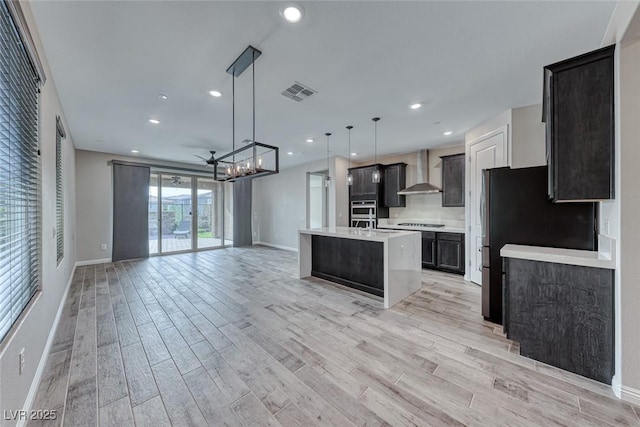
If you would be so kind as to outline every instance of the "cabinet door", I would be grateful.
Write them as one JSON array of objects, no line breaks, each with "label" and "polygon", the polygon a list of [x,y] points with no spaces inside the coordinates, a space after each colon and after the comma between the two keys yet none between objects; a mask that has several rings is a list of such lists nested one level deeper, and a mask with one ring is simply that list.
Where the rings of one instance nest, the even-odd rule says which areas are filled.
[{"label": "cabinet door", "polygon": [[461,207],[465,206],[465,154],[442,157],[442,188],[443,192],[442,199],[442,207]]},{"label": "cabinet door", "polygon": [[613,199],[614,193],[614,45],[606,48],[546,67],[551,72],[550,83],[549,117],[551,121],[550,168],[553,175],[553,188],[551,194],[554,201],[601,200]]},{"label": "cabinet door", "polygon": [[460,271],[462,267],[462,251],[461,253],[462,246],[461,242],[437,240],[437,267],[442,269]]},{"label": "cabinet door", "polygon": [[[371,196],[372,199],[376,199],[377,195],[377,189],[380,184],[374,183],[373,184],[372,177],[375,167],[369,167],[360,169],[361,173],[362,191],[362,196]],[[381,175],[381,182],[383,181],[384,175]]]},{"label": "cabinet door", "polygon": [[350,187],[350,197],[359,197],[363,195],[363,180],[362,169],[352,169],[351,171],[353,179],[353,183]]},{"label": "cabinet door", "polygon": [[396,193],[406,187],[406,164],[395,164],[386,166],[384,173],[384,206],[389,207],[405,207],[406,203],[405,196],[399,195]]},{"label": "cabinet door", "polygon": [[422,238],[422,268],[436,268],[436,242],[435,238]]}]

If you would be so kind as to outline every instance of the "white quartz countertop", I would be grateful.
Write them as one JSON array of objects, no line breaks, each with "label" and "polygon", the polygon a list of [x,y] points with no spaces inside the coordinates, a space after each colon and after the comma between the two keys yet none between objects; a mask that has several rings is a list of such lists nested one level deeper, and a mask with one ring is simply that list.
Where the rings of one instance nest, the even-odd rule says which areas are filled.
[{"label": "white quartz countertop", "polygon": [[406,236],[414,234],[416,232],[410,231],[386,230],[374,229],[370,231],[364,228],[340,227],[324,227],[326,228],[306,229],[299,230],[299,234],[306,234],[353,239],[385,242],[395,237]]},{"label": "white quartz countertop", "polygon": [[449,232],[447,233],[460,233],[464,234],[464,228],[444,227],[423,227],[407,226],[395,225],[383,224],[385,225],[379,224],[377,229],[397,229],[401,230],[422,231]]},{"label": "white quartz countertop", "polygon": [[615,269],[615,260],[611,257],[605,254],[593,251],[543,247],[508,244],[501,249],[500,256],[504,257],[555,263],[607,269]]}]

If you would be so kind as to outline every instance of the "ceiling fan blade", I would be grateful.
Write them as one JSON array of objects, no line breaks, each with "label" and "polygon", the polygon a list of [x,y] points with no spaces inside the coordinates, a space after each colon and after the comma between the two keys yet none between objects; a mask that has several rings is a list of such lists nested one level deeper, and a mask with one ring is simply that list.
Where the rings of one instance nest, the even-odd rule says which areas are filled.
[{"label": "ceiling fan blade", "polygon": [[193,155],[196,157],[203,160],[203,161],[207,161],[208,159],[198,155]]}]

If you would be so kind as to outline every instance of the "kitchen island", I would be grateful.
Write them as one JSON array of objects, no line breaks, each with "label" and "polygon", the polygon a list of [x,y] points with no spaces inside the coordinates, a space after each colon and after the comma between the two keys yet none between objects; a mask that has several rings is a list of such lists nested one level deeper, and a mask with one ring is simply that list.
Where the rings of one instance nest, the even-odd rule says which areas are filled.
[{"label": "kitchen island", "polygon": [[299,277],[304,278],[312,276],[327,280],[384,298],[384,308],[389,308],[417,290],[421,287],[421,236],[419,232],[408,231],[353,228],[344,227],[324,228],[299,230]]}]

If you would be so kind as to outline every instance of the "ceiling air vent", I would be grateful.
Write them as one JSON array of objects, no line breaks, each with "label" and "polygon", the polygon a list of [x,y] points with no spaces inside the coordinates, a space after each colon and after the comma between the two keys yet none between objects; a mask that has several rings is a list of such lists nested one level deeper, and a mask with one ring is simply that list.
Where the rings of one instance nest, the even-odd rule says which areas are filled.
[{"label": "ceiling air vent", "polygon": [[317,92],[316,91],[296,81],[295,83],[288,88],[282,92],[282,95],[295,101],[299,102],[312,95]]}]

